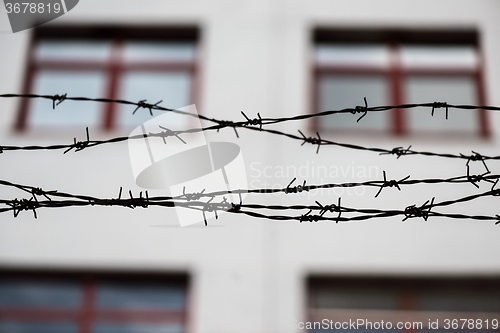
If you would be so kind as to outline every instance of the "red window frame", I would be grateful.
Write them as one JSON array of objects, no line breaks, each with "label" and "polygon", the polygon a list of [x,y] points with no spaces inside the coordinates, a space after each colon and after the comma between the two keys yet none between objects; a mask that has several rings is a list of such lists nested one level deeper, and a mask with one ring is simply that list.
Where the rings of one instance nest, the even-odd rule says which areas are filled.
[{"label": "red window frame", "polygon": [[[382,30],[378,29],[362,30],[317,28],[313,31],[313,50],[318,43],[375,43],[389,46],[390,58],[389,66],[385,68],[371,66],[341,65],[326,65],[318,64],[314,58],[312,66],[313,95],[311,99],[313,113],[325,110],[319,110],[320,99],[319,80],[323,75],[341,74],[348,75],[380,75],[385,76],[389,84],[389,101],[391,105],[399,105],[405,103],[403,91],[404,87],[404,78],[410,75],[415,76],[420,75],[429,77],[434,76],[471,76],[475,82],[477,102],[480,105],[486,105],[483,72],[484,65],[477,31],[462,30],[430,31],[396,30]],[[456,46],[465,45],[474,47],[478,55],[478,65],[475,69],[453,68],[417,68],[405,69],[401,66],[399,46],[404,45],[442,45]],[[390,116],[389,133],[396,136],[403,136],[408,134],[407,121],[403,110],[399,109],[389,110]],[[488,124],[486,110],[477,110],[478,124],[477,135],[481,138],[489,138],[491,134]],[[319,126],[320,119],[314,117],[312,123],[312,132],[328,130]],[[362,106],[362,95],[358,104]],[[432,101],[422,101],[423,103]]]},{"label": "red window frame", "polygon": [[[28,94],[32,92],[34,79],[39,71],[49,69],[53,71],[80,71],[97,70],[105,73],[106,81],[106,90],[102,97],[112,99],[118,99],[120,76],[128,71],[175,72],[186,72],[190,74],[192,81],[189,97],[191,103],[196,103],[199,89],[198,70],[198,59],[196,51],[194,61],[145,61],[129,63],[124,63],[121,58],[122,45],[124,41],[179,42],[191,42],[196,45],[199,41],[199,28],[155,28],[145,27],[123,28],[113,28],[100,26],[86,27],[47,27],[43,26],[34,30],[29,48],[28,61],[23,87],[23,93]],[[36,42],[43,40],[103,40],[111,42],[111,50],[119,55],[112,54],[107,61],[70,61],[52,60],[36,61],[33,54]],[[107,131],[117,129],[116,118],[117,103],[107,103],[103,108],[101,129]],[[23,99],[20,104],[20,109],[15,124],[15,131],[27,131],[27,120],[29,116],[30,99]]]},{"label": "red window frame", "polygon": [[[314,296],[322,289],[331,287],[354,290],[366,288],[379,291],[395,291],[398,295],[397,309],[382,310],[383,312],[402,311],[398,316],[406,321],[423,321],[422,318],[411,317],[421,311],[418,307],[418,297],[422,292],[431,291],[444,291],[451,292],[462,291],[493,294],[500,298],[500,280],[496,277],[428,277],[424,278],[396,277],[379,277],[339,276],[335,277],[315,275],[306,278],[306,320],[310,322],[320,322],[325,319],[322,315],[329,313],[331,318],[326,319],[343,322],[350,319],[354,321],[357,319],[346,313],[339,314],[338,309],[328,308],[318,316],[317,309]],[[396,330],[394,327],[394,332],[409,333],[417,333],[415,328]],[[449,314],[454,313],[461,315],[465,313],[451,310],[442,310]],[[381,318],[358,318],[380,322]],[[434,320],[425,316],[424,326],[429,319]],[[475,317],[467,317],[467,319],[475,319]],[[493,319],[500,320],[496,315]],[[427,310],[426,314],[433,313]],[[439,322],[443,324],[442,317]]]},{"label": "red window frame", "polygon": [[[184,333],[188,332],[189,316],[190,283],[188,275],[183,274],[137,273],[122,273],[118,272],[110,273],[46,272],[33,271],[29,272],[0,271],[2,277],[12,279],[25,279],[29,281],[68,281],[77,281],[81,284],[82,294],[80,307],[76,309],[68,309],[55,307],[51,308],[0,307],[0,321],[43,322],[62,322],[69,321],[74,322],[77,328],[77,333],[91,333],[93,324],[98,321],[109,323],[128,323],[139,324],[162,323],[181,323]],[[123,282],[134,282],[175,283],[183,286],[186,296],[184,306],[181,310],[164,309],[160,310],[144,309],[97,309],[95,303],[97,282],[109,280]]]}]

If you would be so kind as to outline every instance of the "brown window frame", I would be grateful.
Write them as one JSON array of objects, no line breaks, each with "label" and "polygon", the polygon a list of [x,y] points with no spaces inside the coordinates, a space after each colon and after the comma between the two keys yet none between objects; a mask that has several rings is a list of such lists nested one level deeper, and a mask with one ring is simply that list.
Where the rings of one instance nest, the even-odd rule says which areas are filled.
[{"label": "brown window frame", "polygon": [[[389,83],[389,100],[391,105],[400,105],[405,103],[403,93],[404,78],[409,75],[438,76],[471,76],[475,83],[477,101],[479,105],[486,105],[486,99],[484,85],[484,62],[479,41],[479,34],[474,30],[463,30],[459,29],[430,31],[422,30],[363,29],[344,29],[316,28],[313,32],[313,49],[320,43],[350,43],[354,44],[361,43],[375,43],[389,46],[390,54],[390,63],[387,69],[371,66],[348,66],[322,65],[313,60],[312,67],[312,113],[325,110],[319,110],[320,97],[318,81],[322,75],[340,74],[349,75],[384,75]],[[408,45],[442,45],[456,46],[465,45],[474,47],[478,55],[478,65],[475,69],[451,68],[438,69],[432,68],[421,68],[403,69],[400,65],[399,46],[403,44]],[[389,134],[396,136],[403,136],[408,135],[408,127],[403,110],[399,109],[388,110],[390,114]],[[486,110],[480,109],[477,112],[478,121],[477,136],[486,139],[492,137],[488,122]],[[312,132],[329,130],[320,127],[318,117],[314,117],[312,123]],[[358,105],[362,105],[362,95]]]},{"label": "brown window frame", "polygon": [[[91,333],[93,323],[97,321],[113,323],[132,323],[136,324],[147,323],[181,323],[184,333],[189,332],[189,322],[190,293],[191,289],[189,275],[181,273],[135,272],[79,272],[75,271],[67,272],[45,271],[22,271],[0,270],[0,277],[11,279],[23,279],[35,281],[78,281],[81,285],[82,295],[80,307],[76,309],[67,309],[55,307],[51,308],[25,308],[0,306],[0,320],[8,320],[26,322],[32,321],[37,322],[57,322],[70,321],[74,322],[77,328],[76,333]],[[175,283],[183,286],[185,291],[186,299],[184,306],[181,310],[123,309],[109,309],[103,310],[97,309],[94,303],[96,292],[97,282],[108,280],[126,282],[138,282]]]},{"label": "brown window frame", "polygon": [[[405,318],[409,320],[416,319],[411,317],[412,312],[416,313],[423,310],[418,309],[417,297],[420,292],[431,291],[440,291],[444,290],[449,291],[465,290],[475,292],[494,292],[500,296],[500,281],[499,276],[484,277],[446,276],[410,277],[400,276],[396,277],[392,276],[364,276],[366,277],[345,275],[341,276],[332,276],[321,274],[314,274],[308,276],[305,281],[306,295],[305,305],[306,307],[306,320],[310,322],[317,322],[322,320],[326,312],[329,312],[340,317],[336,318],[328,318],[326,319],[344,321],[350,319],[354,320],[359,318],[345,318],[346,314],[335,314],[335,309],[327,308],[319,317],[317,311],[321,308],[315,307],[314,300],[314,293],[318,293],[318,289],[332,287],[338,288],[355,289],[367,287],[383,291],[388,290],[396,291],[398,294],[398,299],[397,308],[389,311],[405,311]],[[402,329],[398,331],[394,328],[394,332],[411,333],[416,333],[418,330],[410,329]],[[380,318],[367,319],[380,322]],[[452,313],[456,311],[448,311],[448,313]],[[497,316],[495,319],[500,320]],[[492,331],[491,327],[488,331]]]},{"label": "brown window frame", "polygon": [[[94,26],[48,26],[44,26],[34,29],[28,51],[27,67],[23,87],[23,93],[28,94],[32,92],[34,79],[38,72],[45,69],[56,71],[77,71],[98,70],[104,73],[106,77],[104,98],[113,99],[118,99],[119,85],[119,77],[128,71],[143,71],[186,72],[190,74],[192,81],[189,93],[190,103],[196,103],[199,91],[199,51],[195,52],[195,59],[191,61],[163,61],[159,62],[145,61],[124,64],[120,56],[111,55],[109,59],[104,62],[86,61],[64,61],[56,60],[36,61],[33,54],[36,43],[40,40],[66,40],[70,41],[83,40],[105,40],[111,42],[112,52],[118,51],[121,56],[121,46],[125,40],[129,41],[134,40],[160,42],[192,42],[199,46],[199,29],[195,27],[163,27],[159,28],[149,27],[138,27],[128,28],[122,27]],[[101,117],[100,128],[105,131],[117,129],[116,119],[117,103],[105,103]],[[16,131],[21,132],[28,129],[27,121],[29,116],[30,99],[23,99],[20,104],[20,109],[14,126]]]}]

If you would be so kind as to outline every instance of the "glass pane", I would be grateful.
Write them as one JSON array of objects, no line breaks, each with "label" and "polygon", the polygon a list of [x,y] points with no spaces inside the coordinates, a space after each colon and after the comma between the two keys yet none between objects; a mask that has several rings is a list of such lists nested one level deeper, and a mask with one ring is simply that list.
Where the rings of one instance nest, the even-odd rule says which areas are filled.
[{"label": "glass pane", "polygon": [[93,333],[182,333],[183,329],[181,325],[177,324],[128,324],[102,323],[98,323],[94,326]]},{"label": "glass pane", "polygon": [[101,308],[126,309],[175,309],[180,310],[184,309],[185,297],[185,291],[183,287],[179,285],[168,285],[156,283],[125,283],[119,282],[115,283],[109,282],[99,284],[97,290],[97,306]]},{"label": "glass pane", "polygon": [[77,326],[73,323],[61,323],[39,322],[0,322],[0,333],[77,333]]},{"label": "glass pane", "polygon": [[75,308],[80,306],[81,285],[77,282],[63,281],[47,281],[39,280],[35,281],[27,280],[8,280],[0,279],[0,306],[17,307],[54,307]]},{"label": "glass pane", "polygon": [[[146,99],[148,103],[155,103],[162,100],[161,106],[169,108],[178,108],[186,106],[190,103],[191,77],[189,73],[183,72],[168,72],[162,73],[140,72],[135,71],[125,73],[122,78],[120,98],[133,101],[138,101]],[[134,108],[127,105],[120,105],[118,108],[118,124],[123,126],[134,127],[152,119],[148,109],[140,109],[133,115]],[[179,129],[184,129],[189,120],[187,117],[177,114],[169,113],[170,121],[164,126],[172,130]],[[153,111],[153,115],[156,116],[165,113],[158,111]]]},{"label": "glass pane", "polygon": [[473,292],[462,292],[458,291],[452,292],[443,291],[437,292],[424,292],[419,296],[418,303],[419,309],[429,311],[451,311],[474,312],[500,312],[500,294],[497,292],[483,293]]},{"label": "glass pane", "polygon": [[127,42],[124,46],[124,57],[125,61],[193,61],[195,54],[195,47],[193,43],[163,43],[141,42]]},{"label": "glass pane", "polygon": [[[351,75],[322,75],[319,80],[319,111],[332,110],[338,110],[346,108],[353,108],[359,105],[364,106],[363,97],[366,97],[369,106],[373,106],[388,105],[388,83],[385,77],[381,75],[375,75],[365,76],[359,75],[355,76]],[[354,129],[386,131],[389,123],[388,112],[369,112],[363,119],[358,122],[356,121],[362,114],[336,114],[318,118],[319,128],[342,129]]]},{"label": "glass pane", "polygon": [[322,65],[326,65],[330,64],[334,65],[379,66],[388,66],[390,58],[388,47],[383,45],[363,44],[351,45],[353,44],[320,44],[316,46],[315,59],[318,64]]},{"label": "glass pane", "polygon": [[[441,77],[409,76],[405,81],[404,89],[406,98],[405,102],[410,103],[446,102],[450,104],[477,104],[475,80],[470,76]],[[427,131],[445,131],[452,130],[470,133],[476,133],[479,127],[476,110],[469,110],[449,109],[449,113],[448,120],[445,119],[445,108],[436,109],[434,113],[434,117],[431,116],[431,109],[427,108],[416,108],[407,110],[408,120],[407,122],[410,132]]]},{"label": "glass pane", "polygon": [[111,46],[110,42],[102,41],[68,41],[42,40],[36,44],[35,53],[35,59],[40,60],[71,60],[94,61],[107,61],[110,55]]},{"label": "glass pane", "polygon": [[343,289],[343,290],[331,288],[327,289],[325,288],[315,292],[313,302],[313,307],[319,308],[346,309],[396,309],[398,304],[398,294],[394,291],[387,290],[389,291],[365,290]]},{"label": "glass pane", "polygon": [[438,68],[445,67],[452,67],[475,68],[478,62],[476,50],[473,46],[401,46],[401,59],[403,67],[434,67]]},{"label": "glass pane", "polygon": [[[35,99],[30,102],[30,111],[28,119],[28,125],[33,127],[51,125],[69,125],[94,126],[100,121],[101,115],[102,104],[91,102],[79,102],[66,100],[57,106],[55,110],[52,109],[52,101],[44,99]],[[65,93],[73,97],[85,97],[96,98],[101,97],[104,90],[105,77],[102,73],[98,72],[64,71],[42,71],[37,73],[34,81],[33,94],[52,95],[57,94],[61,95]]]}]

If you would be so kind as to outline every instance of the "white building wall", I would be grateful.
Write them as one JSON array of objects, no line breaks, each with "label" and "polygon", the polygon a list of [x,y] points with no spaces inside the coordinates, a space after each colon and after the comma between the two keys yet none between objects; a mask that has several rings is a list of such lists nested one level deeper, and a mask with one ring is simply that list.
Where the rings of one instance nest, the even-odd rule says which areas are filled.
[{"label": "white building wall", "polygon": [[[305,277],[312,273],[376,275],[500,275],[500,229],[492,223],[431,218],[427,221],[412,219],[402,223],[396,218],[345,224],[264,221],[237,215],[223,214],[208,227],[176,228],[174,211],[158,208],[129,210],[116,208],[91,207],[39,210],[37,220],[28,212],[23,212],[15,220],[11,214],[0,214],[0,263],[1,267],[76,269],[186,271],[194,278],[191,309],[192,333],[292,332],[295,320],[305,320]],[[109,24],[196,25],[201,28],[201,96],[198,107],[204,115],[241,121],[241,109],[249,116],[280,117],[309,112],[310,98],[312,29],[319,25],[335,27],[479,28],[484,53],[487,104],[500,106],[500,37],[500,2],[493,0],[432,0],[272,1],[255,0],[235,1],[163,1],[82,0],[77,7],[56,22],[68,24]],[[372,170],[372,176],[381,179],[385,169],[391,179],[457,176],[465,173],[465,162],[428,157],[406,156],[398,160],[394,157],[325,146],[316,155],[315,148],[269,134],[240,130],[240,139],[236,141],[233,130],[228,129],[210,137],[237,142],[242,148],[250,185],[286,186],[295,176],[298,183],[307,178],[308,184],[369,179],[352,176],[352,168]],[[63,155],[59,152],[6,152],[0,155],[1,179],[44,188],[105,197],[115,196],[120,186],[138,193],[131,173],[127,144],[115,144]],[[379,198],[373,199],[376,189],[367,189],[363,195],[343,192],[342,204],[354,207],[403,208],[412,204],[421,204],[435,195],[437,201],[460,197],[477,190],[470,183],[458,186],[437,188],[426,185],[384,189]],[[463,153],[474,150],[486,155],[499,155],[499,142],[495,129],[500,127],[500,115],[489,114],[494,137],[488,141],[400,139],[349,138],[349,142],[376,147],[412,146],[416,150]],[[0,93],[20,92],[30,31],[16,34],[0,33]],[[0,144],[26,145],[71,142],[73,138],[53,133],[45,135],[17,134],[11,129],[20,100],[0,99]],[[337,196],[315,195],[311,192],[302,195],[248,196],[244,202],[283,203],[337,203]],[[494,200],[485,199],[451,208],[467,214],[497,214]],[[348,173],[347,178],[325,179],[311,174],[322,165],[340,168]],[[275,126],[289,133],[308,128],[306,123],[293,122]],[[1,197],[22,196],[19,192],[0,188]],[[286,165],[300,173],[276,175]],[[104,138],[109,134],[91,133],[93,139]],[[268,178],[262,175],[266,167],[275,176]],[[494,174],[499,164],[492,162],[490,166]]]}]

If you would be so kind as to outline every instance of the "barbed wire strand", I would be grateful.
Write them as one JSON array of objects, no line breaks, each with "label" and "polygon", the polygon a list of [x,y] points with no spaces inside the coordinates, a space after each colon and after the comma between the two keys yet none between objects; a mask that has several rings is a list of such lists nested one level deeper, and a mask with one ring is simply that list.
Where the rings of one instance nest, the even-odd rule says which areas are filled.
[{"label": "barbed wire strand", "polygon": [[[219,191],[209,193],[204,191],[188,193],[175,197],[149,197],[147,190],[134,197],[130,190],[128,198],[122,198],[122,187],[117,198],[104,199],[55,191],[45,191],[41,188],[0,181],[0,185],[12,186],[32,195],[28,198],[8,200],[2,199],[0,203],[7,207],[0,208],[0,212],[12,211],[16,218],[22,210],[31,210],[36,219],[38,208],[56,208],[76,206],[118,206],[131,208],[156,206],[167,207],[182,207],[201,211],[206,224],[206,213],[214,213],[218,219],[217,211],[225,211],[274,220],[297,220],[301,222],[333,221],[337,222],[360,221],[369,219],[404,215],[403,221],[412,218],[422,218],[427,221],[430,216],[464,219],[485,220],[500,222],[500,216],[473,215],[442,213],[431,210],[436,207],[441,207],[469,201],[488,196],[500,196],[500,190],[495,189],[500,177],[492,174],[484,161],[500,159],[500,156],[485,156],[473,151],[471,155],[416,151],[409,148],[397,147],[392,149],[374,148],[325,140],[316,131],[316,137],[308,137],[298,129],[300,136],[262,127],[267,125],[324,116],[340,113],[361,113],[358,122],[369,112],[385,111],[397,108],[431,107],[433,116],[436,108],[446,108],[446,119],[448,119],[448,109],[481,109],[499,111],[500,107],[464,105],[452,105],[445,102],[369,107],[365,97],[365,105],[341,110],[332,110],[311,114],[282,118],[264,118],[257,112],[257,117],[252,118],[241,112],[246,121],[236,121],[220,120],[179,110],[165,108],[160,106],[161,101],[151,105],[144,100],[133,102],[124,100],[98,99],[82,97],[70,97],[66,95],[4,94],[0,97],[42,98],[52,100],[53,108],[66,100],[124,104],[135,106],[134,114],[141,108],[148,109],[152,116],[152,110],[168,111],[212,122],[213,126],[178,131],[174,131],[163,126],[159,126],[162,131],[128,137],[118,137],[105,140],[90,140],[89,128],[86,128],[86,140],[78,141],[75,137],[72,144],[44,146],[0,146],[0,153],[11,150],[55,150],[64,149],[64,155],[72,150],[76,152],[99,145],[149,137],[159,137],[166,143],[166,138],[173,136],[185,144],[181,134],[213,130],[232,127],[239,138],[236,128],[245,128],[287,137],[317,146],[316,154],[322,145],[333,145],[352,149],[376,152],[382,155],[394,155],[398,158],[407,155],[435,156],[467,160],[467,175],[443,179],[411,179],[407,176],[399,180],[387,179],[387,173],[383,172],[383,180],[330,184],[306,185],[306,181],[298,185],[294,185],[295,177],[285,188],[277,189],[262,188]],[[379,188],[374,197],[378,197],[386,187],[394,187],[399,190],[404,185],[450,183],[470,183],[478,189],[481,181],[492,184],[490,191],[471,195],[462,198],[435,203],[433,198],[420,205],[407,206],[404,210],[386,210],[351,208],[342,206],[340,196],[337,204],[323,205],[316,200],[316,205],[274,205],[242,204],[241,193],[293,193],[338,187],[370,186]],[[254,210],[308,210],[304,215],[270,215],[259,213]],[[471,161],[481,161],[487,171],[482,174],[471,175],[469,165]],[[224,195],[240,193],[240,204],[228,202]],[[216,196],[224,196],[221,202],[213,201]],[[337,216],[324,216],[328,212],[333,212]],[[209,198],[207,202],[197,200],[205,197]],[[358,215],[345,217],[345,213]],[[55,200],[62,197],[66,200]]]},{"label": "barbed wire strand", "polygon": [[[207,224],[205,212],[213,212],[217,218],[217,211],[227,211],[233,213],[240,213],[255,217],[273,220],[297,220],[301,222],[311,222],[328,221],[343,222],[356,221],[397,216],[404,216],[403,222],[411,218],[422,218],[426,221],[432,216],[456,219],[467,219],[487,221],[493,221],[500,224],[500,216],[471,215],[452,213],[442,213],[431,210],[437,207],[443,207],[491,196],[500,196],[500,189],[494,189],[499,177],[495,176],[497,180],[493,184],[492,188],[488,191],[471,195],[456,199],[443,201],[435,203],[433,198],[420,205],[411,205],[402,210],[390,210],[358,208],[353,208],[342,205],[340,196],[337,204],[322,204],[315,200],[316,205],[267,205],[243,203],[240,196],[240,203],[228,202],[225,196],[221,202],[214,201],[215,195],[211,196],[209,201],[198,201],[204,193],[204,191],[197,193],[184,193],[183,198],[165,197],[149,197],[148,192],[141,192],[134,197],[130,190],[128,198],[122,198],[122,189],[121,187],[117,198],[108,198],[104,199],[95,197],[69,194],[55,190],[45,191],[38,187],[29,186],[17,184],[6,181],[0,181],[1,185],[14,187],[31,194],[31,198],[0,199],[0,205],[6,206],[0,209],[0,213],[12,211],[16,218],[20,212],[31,210],[37,219],[37,210],[41,208],[51,208],[97,206],[115,206],[133,208],[139,207],[146,208],[153,206],[166,207],[181,207],[202,211],[206,226]],[[296,215],[270,215],[247,210],[267,210],[276,211],[293,210],[307,210],[306,214]],[[296,187],[292,191],[290,185],[286,188],[289,193],[300,193]],[[360,215],[347,217],[341,213],[355,213]],[[338,216],[325,216],[326,212],[338,213]],[[410,180],[406,177],[398,182],[399,185]],[[68,199],[62,200],[54,200],[55,197],[63,197]],[[454,177],[452,183],[457,179],[462,180],[462,177]],[[384,179],[383,185],[391,182]],[[318,211],[318,214],[310,214],[314,211]],[[42,196],[47,200],[39,200]],[[493,178],[483,179],[492,181]]]},{"label": "barbed wire strand", "polygon": [[363,113],[358,121],[362,119],[367,112],[386,111],[399,108],[407,109],[419,107],[432,108],[431,116],[436,108],[450,108],[471,110],[476,109],[481,109],[493,111],[500,111],[500,107],[491,106],[455,105],[444,102],[438,102],[414,104],[404,104],[393,106],[382,106],[368,107],[365,97],[365,106],[359,106],[338,110],[331,110],[310,114],[279,118],[262,118],[259,112],[256,118],[250,118],[242,111],[245,121],[237,121],[221,120],[185,111],[168,108],[158,105],[161,101],[151,105],[144,100],[136,102],[103,98],[69,97],[65,94],[61,95],[13,94],[1,94],[0,98],[38,98],[51,100],[54,108],[65,100],[98,102],[103,103],[115,103],[135,106],[134,114],[140,108],[148,109],[150,113],[154,110],[176,113],[197,118],[214,123],[215,125],[206,127],[175,131],[162,127],[162,131],[154,133],[123,137],[118,137],[105,140],[90,140],[87,127],[87,140],[79,141],[75,138],[73,144],[66,144],[42,146],[37,145],[23,146],[0,146],[0,152],[22,150],[63,150],[67,152],[73,149],[77,152],[84,149],[101,145],[151,137],[158,137],[164,139],[173,135],[184,142],[180,137],[181,134],[224,129],[228,127],[233,128],[238,138],[237,128],[244,128],[286,137],[292,139],[301,141],[303,145],[307,143],[318,146],[316,152],[319,153],[320,145],[332,145],[354,150],[369,151],[385,155],[395,155],[398,159],[402,156],[411,155],[430,156],[457,159],[465,159],[468,167],[470,161],[481,161],[488,172],[489,170],[485,161],[490,160],[500,160],[500,156],[486,156],[474,151],[470,154],[460,154],[441,153],[412,150],[410,145],[408,148],[398,147],[387,149],[338,142],[321,138],[320,134],[316,132],[317,137],[307,137],[298,129],[299,135],[262,127],[266,125],[325,116],[342,113]]},{"label": "barbed wire strand", "polygon": [[[369,187],[378,187],[379,189],[375,197],[379,196],[383,188],[390,187],[395,187],[401,191],[400,185],[433,184],[457,184],[470,183],[479,189],[479,182],[486,182],[491,184],[491,191],[493,191],[500,180],[500,175],[490,174],[488,171],[482,174],[472,175],[468,172],[467,175],[444,178],[411,179],[409,175],[399,180],[391,179],[387,181],[385,169],[383,172],[384,180],[371,180],[360,182],[329,183],[314,185],[306,185],[305,179],[302,184],[292,186],[296,180],[294,177],[285,188],[265,188],[243,189],[237,189],[208,192],[205,189],[200,192],[189,193],[184,186],[183,195],[173,196],[164,196],[151,198],[150,200],[188,200],[186,201],[198,200],[204,197],[210,198],[232,194],[251,194],[300,193],[323,189],[340,188]],[[59,197],[91,201],[100,199],[88,195],[72,194],[54,190],[46,191],[39,187],[36,187],[14,183],[4,180],[0,180],[0,185],[10,187],[16,188],[31,194],[34,200],[38,196],[42,196],[49,200],[53,197]],[[118,197],[121,198],[121,191]]]},{"label": "barbed wire strand", "polygon": [[241,194],[250,193],[263,194],[286,193],[284,194],[307,192],[314,190],[336,188],[371,187],[378,187],[379,189],[375,197],[379,196],[383,188],[390,187],[395,187],[402,190],[398,187],[404,185],[427,184],[457,184],[470,183],[478,188],[478,184],[482,181],[492,184],[491,190],[493,190],[500,179],[500,175],[492,175],[488,173],[482,173],[484,174],[459,176],[444,179],[440,178],[412,179],[408,176],[400,180],[387,180],[384,176],[384,180],[371,180],[363,182],[330,183],[314,185],[306,185],[305,180],[302,184],[291,186],[297,178],[292,179],[288,186],[283,188],[266,188],[244,189],[225,190],[210,192],[203,191],[196,193],[185,193],[182,195],[172,197],[172,199],[193,198],[211,197],[232,194]]}]

